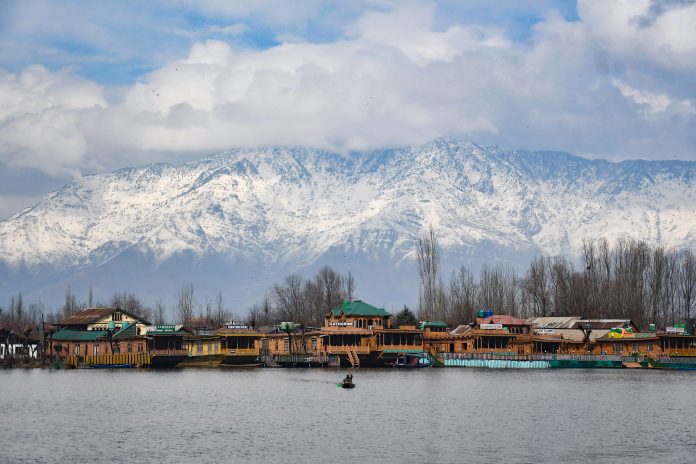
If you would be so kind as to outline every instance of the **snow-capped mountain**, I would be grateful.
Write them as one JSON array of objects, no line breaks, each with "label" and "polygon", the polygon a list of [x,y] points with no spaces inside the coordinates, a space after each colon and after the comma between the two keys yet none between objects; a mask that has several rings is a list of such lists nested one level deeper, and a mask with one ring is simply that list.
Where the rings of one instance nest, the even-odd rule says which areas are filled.
[{"label": "snow-capped mountain", "polygon": [[78,294],[93,285],[98,299],[107,300],[115,291],[133,291],[148,300],[160,298],[171,302],[179,285],[192,282],[199,297],[222,290],[228,303],[233,303],[239,313],[263,295],[270,285],[292,272],[308,275],[327,263],[342,272],[353,271],[361,298],[393,308],[415,301],[417,293],[415,243],[420,232],[432,223],[440,242],[445,273],[463,264],[476,268],[482,263],[500,261],[523,265],[537,253],[576,255],[583,238],[630,236],[652,243],[680,247],[696,243],[696,162],[630,161],[619,163],[585,159],[564,153],[516,151],[439,139],[423,146],[345,155],[294,148],[235,149],[183,165],[157,164],[86,177],[62,187],[42,202],[0,223],[0,293],[20,292],[42,298],[48,306],[59,306],[67,284]]}]

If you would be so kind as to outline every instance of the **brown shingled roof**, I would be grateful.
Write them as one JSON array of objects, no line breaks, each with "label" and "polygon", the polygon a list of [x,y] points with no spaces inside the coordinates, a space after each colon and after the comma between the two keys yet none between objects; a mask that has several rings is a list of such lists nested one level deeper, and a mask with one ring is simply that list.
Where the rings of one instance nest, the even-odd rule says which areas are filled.
[{"label": "brown shingled roof", "polygon": [[59,325],[69,325],[88,324],[93,323],[102,318],[114,312],[117,308],[109,307],[103,308],[92,308],[83,310],[68,317],[58,322]]},{"label": "brown shingled roof", "polygon": [[117,310],[130,316],[142,320],[144,323],[149,324],[149,322],[143,320],[130,312],[122,310],[123,309],[112,307],[103,307],[101,308],[89,308],[72,315],[65,319],[61,320],[58,324],[59,326],[72,325],[84,325],[93,323]]},{"label": "brown shingled roof", "polygon": [[508,315],[495,315],[485,318],[476,318],[476,323],[480,325],[481,324],[499,324],[517,326],[527,326],[531,325],[528,320],[516,318]]}]

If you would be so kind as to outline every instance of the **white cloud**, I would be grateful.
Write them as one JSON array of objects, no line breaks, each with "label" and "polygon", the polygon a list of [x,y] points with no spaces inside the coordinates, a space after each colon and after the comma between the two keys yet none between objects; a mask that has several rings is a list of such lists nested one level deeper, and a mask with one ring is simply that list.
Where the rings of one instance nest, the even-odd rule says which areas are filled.
[{"label": "white cloud", "polygon": [[11,167],[34,167],[51,174],[59,175],[65,172],[79,172],[80,166],[87,144],[83,123],[96,110],[103,110],[106,106],[101,87],[94,83],[76,77],[67,72],[52,73],[41,66],[29,66],[18,75],[4,74],[0,78],[0,158]]},{"label": "white cloud", "polygon": [[587,29],[587,36],[608,53],[626,63],[659,65],[672,69],[693,72],[696,68],[696,3],[684,4],[678,3],[656,15],[650,7],[655,3],[648,0],[623,0],[610,2],[593,0],[579,0],[578,5],[579,13]]},{"label": "white cloud", "polygon": [[238,38],[251,29],[247,24],[241,23],[234,23],[223,26],[215,24],[209,25],[197,30],[188,30],[180,28],[174,28],[173,32],[177,35],[191,39],[199,39],[218,34],[220,35]]},{"label": "white cloud", "polygon": [[616,79],[611,82],[616,86],[624,97],[626,97],[639,105],[643,105],[649,114],[655,114],[664,112],[671,105],[671,100],[663,93],[657,94],[633,88]]},{"label": "white cloud", "polygon": [[[165,160],[169,154],[271,144],[302,145],[328,149],[351,150],[420,143],[441,135],[518,147],[560,149],[603,156],[696,157],[693,74],[696,18],[692,4],[654,12],[644,2],[579,2],[580,21],[568,21],[551,11],[535,28],[528,44],[508,40],[500,28],[437,22],[433,3],[398,3],[395,8],[367,12],[356,19],[339,39],[325,43],[296,42],[259,50],[217,40],[199,41],[183,56],[146,75],[123,92],[124,96],[106,103],[104,88],[66,72],[50,72],[40,66],[0,77],[0,160],[12,165],[38,167],[48,172],[62,172],[82,166],[113,168],[127,163]],[[242,23],[231,23],[229,34],[246,33]],[[209,2],[206,8],[226,8],[227,3]]]}]

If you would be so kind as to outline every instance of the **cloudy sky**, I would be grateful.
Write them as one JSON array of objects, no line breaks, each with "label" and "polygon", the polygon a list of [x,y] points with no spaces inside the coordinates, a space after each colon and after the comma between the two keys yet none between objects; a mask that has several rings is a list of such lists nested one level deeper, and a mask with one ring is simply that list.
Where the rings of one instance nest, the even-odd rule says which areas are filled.
[{"label": "cloudy sky", "polygon": [[511,1],[396,1],[381,0],[345,2],[294,1],[162,0],[120,2],[4,0],[0,1],[0,218],[5,218],[36,201],[71,178],[151,162],[179,162],[230,147],[281,144],[347,151],[418,144],[440,136],[517,148],[562,150],[585,156],[621,160],[631,158],[696,160],[696,2],[683,0]]}]

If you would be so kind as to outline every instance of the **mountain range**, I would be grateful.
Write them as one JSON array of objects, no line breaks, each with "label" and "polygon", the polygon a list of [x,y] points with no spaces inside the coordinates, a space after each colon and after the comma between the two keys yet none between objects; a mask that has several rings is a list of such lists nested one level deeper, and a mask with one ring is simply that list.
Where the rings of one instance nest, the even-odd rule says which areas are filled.
[{"label": "mountain range", "polygon": [[0,292],[8,296],[21,291],[30,300],[41,300],[49,307],[60,307],[68,284],[79,297],[92,285],[97,300],[106,301],[117,291],[133,292],[149,303],[157,299],[172,303],[178,286],[192,282],[198,300],[222,291],[227,305],[240,313],[291,272],[309,276],[325,264],[355,276],[358,298],[395,310],[417,301],[416,241],[423,230],[432,224],[442,249],[443,277],[462,264],[477,270],[483,263],[508,262],[522,271],[532,257],[541,254],[577,257],[583,239],[630,237],[671,247],[693,246],[696,239],[696,161],[623,161],[590,160],[562,152],[511,150],[439,138],[421,146],[343,154],[300,148],[273,147],[229,150],[183,165],[155,164],[83,177],[50,194],[46,199],[0,223]]}]

